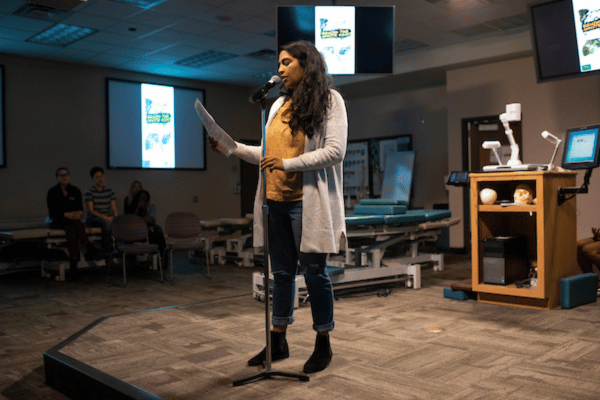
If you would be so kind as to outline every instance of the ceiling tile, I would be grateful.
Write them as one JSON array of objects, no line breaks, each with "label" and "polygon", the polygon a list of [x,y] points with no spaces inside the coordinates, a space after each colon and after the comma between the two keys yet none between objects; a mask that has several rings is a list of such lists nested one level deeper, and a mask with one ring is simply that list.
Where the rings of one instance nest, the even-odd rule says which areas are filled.
[{"label": "ceiling tile", "polygon": [[56,47],[26,42],[11,40],[0,35],[0,48],[3,52],[7,53],[20,55],[24,56],[41,57],[46,56],[56,50]]},{"label": "ceiling tile", "polygon": [[89,5],[88,5],[80,11],[85,13],[103,17],[123,19],[131,17],[136,14],[143,12],[141,8],[128,4],[119,3],[108,0],[96,0],[94,1],[89,1]]},{"label": "ceiling tile", "polygon": [[222,25],[214,24],[204,21],[200,21],[192,18],[188,18],[173,25],[168,28],[174,31],[197,35],[202,35],[223,27]]},{"label": "ceiling tile", "polygon": [[127,42],[131,40],[130,38],[126,38],[122,35],[120,35],[113,33],[101,31],[91,35],[88,38],[90,41],[116,45],[122,45]]},{"label": "ceiling tile", "polygon": [[271,13],[274,15],[276,12],[276,7],[277,3],[267,0],[236,0],[226,3],[221,9],[225,11],[233,11],[237,13],[244,14],[251,16],[255,16],[267,13]]},{"label": "ceiling tile", "polygon": [[[94,55],[89,63],[152,73],[211,80],[247,84],[262,84],[265,78],[276,66],[264,60],[244,57],[248,54],[265,50],[276,51],[276,37],[264,33],[274,33],[276,28],[276,9],[278,5],[321,5],[335,2],[328,0],[167,0],[147,10],[139,7],[110,0],[88,0],[71,11],[54,15],[50,21],[15,16],[11,14],[29,0],[0,0],[0,52],[37,57],[84,61],[90,54]],[[395,38],[398,43],[408,40],[424,43],[428,49],[468,42],[474,38],[507,35],[529,27],[524,24],[528,4],[540,0],[336,0],[336,5],[374,6],[395,5]],[[65,24],[99,31],[62,49],[25,42],[29,38],[60,21]],[[208,50],[213,50],[238,55],[235,60],[210,66],[211,70],[204,71],[173,65],[174,61],[180,60]],[[423,50],[411,48],[412,53]]]},{"label": "ceiling tile", "polygon": [[64,49],[75,49],[92,51],[103,52],[109,51],[115,47],[115,45],[96,42],[90,40],[90,37],[87,37],[69,45]]},{"label": "ceiling tile", "polygon": [[176,59],[180,59],[189,57],[199,53],[207,49],[201,49],[201,48],[184,45],[176,45],[168,48],[157,51],[155,54],[160,55],[164,55],[176,57]]},{"label": "ceiling tile", "polygon": [[140,39],[133,40],[127,43],[127,46],[134,48],[143,49],[150,51],[155,51],[163,49],[168,48],[175,45],[175,43],[146,39],[148,38]]},{"label": "ceiling tile", "polygon": [[133,59],[143,57],[148,54],[147,50],[133,48],[120,46],[121,47],[115,47],[103,53],[106,54],[129,57]]},{"label": "ceiling tile", "polygon": [[199,2],[191,0],[169,0],[168,2],[162,3],[152,8],[152,10],[158,12],[170,15],[187,17],[199,15],[210,11],[216,7],[204,4],[200,4]]},{"label": "ceiling tile", "polygon": [[3,27],[32,32],[40,32],[54,25],[54,22],[50,22],[10,15],[6,15],[0,19],[0,27]]},{"label": "ceiling tile", "polygon": [[24,0],[2,0],[4,1],[0,1],[0,12],[8,14],[13,12],[25,4]]},{"label": "ceiling tile", "polygon": [[177,23],[185,19],[183,16],[176,16],[158,12],[151,10],[147,10],[135,15],[125,20],[134,24],[138,24],[156,27],[161,28],[168,27]]},{"label": "ceiling tile", "polygon": [[118,19],[108,18],[81,12],[79,13],[74,13],[66,18],[61,22],[66,24],[71,25],[99,30],[107,28],[120,22]]},{"label": "ceiling tile", "polygon": [[239,30],[235,28],[225,27],[206,34],[202,36],[203,40],[204,38],[217,39],[226,42],[233,43],[251,40],[257,35],[255,34]]},{"label": "ceiling tile", "polygon": [[221,8],[217,9],[213,9],[204,13],[200,14],[194,16],[195,19],[225,26],[229,26],[245,21],[255,16],[237,12],[232,10],[225,10]]},{"label": "ceiling tile", "polygon": [[9,28],[4,27],[0,27],[0,38],[15,40],[20,40],[24,41],[29,38],[33,36],[35,34],[29,31],[28,31]]},{"label": "ceiling tile", "polygon": [[247,20],[241,22],[235,25],[235,28],[245,31],[259,34],[263,34],[267,32],[272,31],[276,29],[276,25],[275,16],[271,19],[267,19],[264,15],[260,17],[251,18]]},{"label": "ceiling tile", "polygon": [[129,22],[129,20],[125,21],[121,22],[104,29],[104,32],[108,32],[123,36],[132,39],[146,36],[160,29],[153,26],[143,25]]},{"label": "ceiling tile", "polygon": [[145,55],[142,60],[147,61],[168,64],[173,64],[181,58],[178,57],[173,55],[165,54],[161,52],[153,52],[155,53],[150,53]]},{"label": "ceiling tile", "polygon": [[61,48],[56,51],[49,54],[50,56],[68,60],[74,60],[83,61],[91,58],[95,56],[101,52],[97,51],[78,49],[70,47]]},{"label": "ceiling tile", "polygon": [[105,63],[112,66],[116,66],[133,60],[134,58],[130,57],[126,57],[121,55],[115,55],[104,53],[96,55],[90,58],[90,61],[95,62],[101,63]]}]

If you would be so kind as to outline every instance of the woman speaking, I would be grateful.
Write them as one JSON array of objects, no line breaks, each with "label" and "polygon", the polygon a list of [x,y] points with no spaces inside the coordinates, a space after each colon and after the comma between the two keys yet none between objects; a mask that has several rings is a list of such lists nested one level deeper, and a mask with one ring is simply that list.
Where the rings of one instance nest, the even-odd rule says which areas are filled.
[{"label": "woman speaking", "polygon": [[[272,272],[274,279],[271,342],[272,361],[289,358],[289,351],[286,336],[287,327],[294,322],[294,286],[296,274],[304,274],[311,307],[314,329],[317,333],[314,352],[302,368],[306,374],[324,370],[330,363],[332,356],[329,333],[334,328],[332,284],[326,270],[327,254],[345,250],[347,244],[344,214],[342,165],[347,143],[347,116],[343,97],[332,87],[323,58],[311,42],[297,41],[283,46],[278,58],[278,73],[284,82],[280,95],[271,108],[266,126],[266,153],[262,158],[262,146],[250,146],[239,143],[233,154],[250,163],[259,164],[266,173],[266,182],[260,176],[254,204],[254,247],[263,246],[262,206],[264,202],[265,184],[268,209],[268,238]],[[266,348],[247,362],[252,366],[264,364],[266,357]],[[212,147],[216,150],[216,142],[210,138]]]}]

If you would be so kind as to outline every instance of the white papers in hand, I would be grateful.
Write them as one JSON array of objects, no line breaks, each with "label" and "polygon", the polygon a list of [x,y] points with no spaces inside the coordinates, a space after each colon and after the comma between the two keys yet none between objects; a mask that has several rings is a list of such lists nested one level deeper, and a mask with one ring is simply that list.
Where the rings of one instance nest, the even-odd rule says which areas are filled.
[{"label": "white papers in hand", "polygon": [[216,123],[212,116],[209,114],[200,101],[196,98],[195,107],[197,112],[209,136],[216,140],[218,144],[217,149],[225,155],[228,156],[235,150],[237,146],[234,140],[218,125]]}]

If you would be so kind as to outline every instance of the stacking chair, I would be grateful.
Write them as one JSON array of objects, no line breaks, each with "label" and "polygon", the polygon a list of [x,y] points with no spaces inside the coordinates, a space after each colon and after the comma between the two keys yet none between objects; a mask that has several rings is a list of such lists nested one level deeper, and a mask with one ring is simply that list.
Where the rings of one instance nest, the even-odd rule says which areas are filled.
[{"label": "stacking chair", "polygon": [[206,241],[201,236],[201,229],[200,219],[195,214],[188,212],[177,212],[167,215],[164,228],[166,245],[165,254],[169,251],[169,257],[170,279],[173,280],[173,250],[186,250],[195,252],[201,250],[205,251],[206,259],[206,277],[210,278],[209,250]]},{"label": "stacking chair", "polygon": [[161,281],[164,280],[162,268],[162,262],[160,252],[158,245],[148,243],[148,228],[146,222],[140,217],[136,215],[121,215],[114,218],[112,224],[112,232],[114,247],[114,251],[110,254],[107,269],[107,282],[114,257],[120,255],[122,256],[123,270],[123,286],[127,285],[126,276],[126,256],[147,254],[152,255],[153,267],[157,267],[160,272]]}]

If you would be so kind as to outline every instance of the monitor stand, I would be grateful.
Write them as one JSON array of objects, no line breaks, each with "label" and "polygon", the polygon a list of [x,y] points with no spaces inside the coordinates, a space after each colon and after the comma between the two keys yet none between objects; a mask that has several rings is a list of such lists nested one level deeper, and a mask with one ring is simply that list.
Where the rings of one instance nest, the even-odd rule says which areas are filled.
[{"label": "monitor stand", "polygon": [[484,166],[483,169],[484,172],[491,172],[514,171],[522,171],[543,170],[547,170],[549,164],[523,164],[519,165],[515,165],[511,166],[505,165],[492,165]]}]

